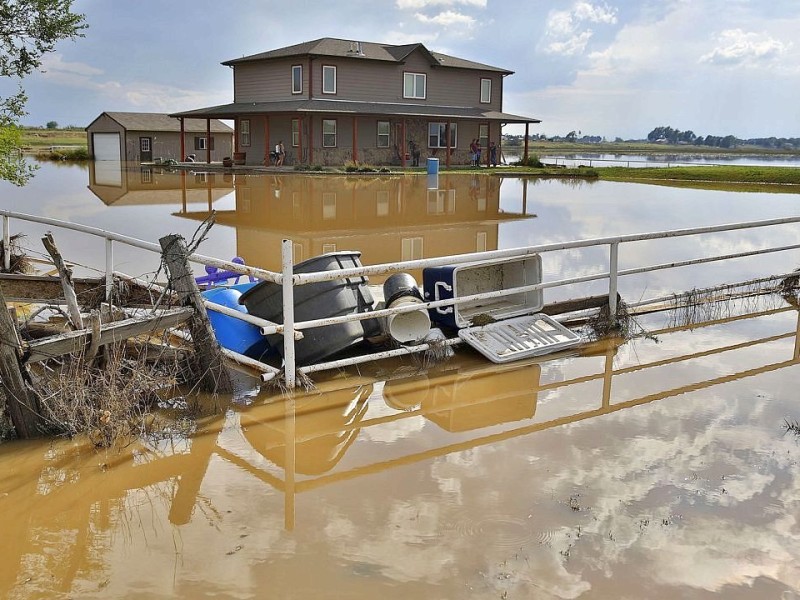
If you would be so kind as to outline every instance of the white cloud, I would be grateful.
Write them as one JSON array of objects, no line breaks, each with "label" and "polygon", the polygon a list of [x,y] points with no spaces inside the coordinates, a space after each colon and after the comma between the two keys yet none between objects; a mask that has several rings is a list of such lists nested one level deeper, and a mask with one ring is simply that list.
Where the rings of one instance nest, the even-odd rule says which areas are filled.
[{"label": "white cloud", "polygon": [[743,65],[748,66],[759,65],[773,60],[786,53],[792,44],[782,42],[765,34],[759,34],[752,32],[746,32],[741,29],[730,29],[722,32],[718,37],[718,45],[709,53],[702,56],[700,62],[724,65]]},{"label": "white cloud", "polygon": [[396,7],[402,10],[411,9],[416,10],[436,6],[454,6],[459,5],[472,6],[480,8],[486,8],[489,0],[396,0]]},{"label": "white cloud", "polygon": [[475,23],[475,18],[453,11],[445,11],[433,17],[427,17],[426,15],[419,13],[415,13],[415,18],[419,21],[426,24],[434,24],[447,27],[453,25],[463,25],[471,28]]},{"label": "white cloud", "polygon": [[43,56],[42,65],[42,69],[45,74],[62,75],[75,75],[83,77],[103,74],[103,70],[91,66],[80,62],[68,62],[63,60],[63,55],[59,54],[51,54]]},{"label": "white cloud", "polygon": [[545,33],[543,39],[543,49],[545,53],[572,56],[583,52],[594,32],[585,25],[591,23],[612,25],[617,23],[617,11],[606,4],[593,4],[587,1],[579,0],[568,10],[552,10],[548,15]]}]

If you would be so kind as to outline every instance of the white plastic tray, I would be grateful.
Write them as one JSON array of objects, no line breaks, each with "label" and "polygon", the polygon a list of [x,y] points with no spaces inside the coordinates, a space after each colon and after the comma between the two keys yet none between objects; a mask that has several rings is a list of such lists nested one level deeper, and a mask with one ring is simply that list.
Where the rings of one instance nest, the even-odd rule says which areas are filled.
[{"label": "white plastic tray", "polygon": [[579,344],[581,340],[579,336],[545,314],[538,313],[503,320],[483,326],[466,328],[459,330],[459,337],[494,363],[503,363],[528,357],[546,354],[567,348]]}]

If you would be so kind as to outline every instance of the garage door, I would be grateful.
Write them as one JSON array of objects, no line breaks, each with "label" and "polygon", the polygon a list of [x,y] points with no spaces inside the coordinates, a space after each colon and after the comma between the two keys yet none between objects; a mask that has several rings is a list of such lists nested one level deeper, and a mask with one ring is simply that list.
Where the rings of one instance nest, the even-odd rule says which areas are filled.
[{"label": "garage door", "polygon": [[93,133],[93,143],[94,157],[96,161],[120,161],[120,138],[119,133]]}]

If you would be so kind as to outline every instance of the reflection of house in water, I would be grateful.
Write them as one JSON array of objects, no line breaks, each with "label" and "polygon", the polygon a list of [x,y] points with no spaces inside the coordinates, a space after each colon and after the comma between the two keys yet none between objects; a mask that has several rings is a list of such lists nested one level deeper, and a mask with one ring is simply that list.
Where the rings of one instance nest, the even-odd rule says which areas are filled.
[{"label": "reflection of house in water", "polygon": [[183,206],[185,211],[188,204],[205,204],[211,211],[212,203],[233,192],[233,176],[229,174],[204,172],[170,171],[162,167],[149,165],[133,166],[115,161],[89,162],[89,188],[105,205],[132,205],[177,204]]},{"label": "reflection of house in water", "polygon": [[[499,223],[534,217],[523,212],[506,212],[500,209],[501,178],[469,175],[445,175],[436,177],[435,182],[423,176],[362,177],[288,176],[236,176],[236,210],[217,212],[217,222],[237,228],[237,253],[249,264],[276,271],[280,270],[280,242],[286,238],[293,239],[295,263],[326,252],[346,250],[361,250],[364,265],[409,260],[498,249]],[[208,216],[208,211],[184,212],[179,215],[201,220]]]}]

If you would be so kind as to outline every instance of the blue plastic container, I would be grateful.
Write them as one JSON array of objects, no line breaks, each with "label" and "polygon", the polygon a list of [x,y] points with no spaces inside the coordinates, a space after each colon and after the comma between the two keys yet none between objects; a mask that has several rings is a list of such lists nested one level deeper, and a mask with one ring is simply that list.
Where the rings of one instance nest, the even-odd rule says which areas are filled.
[{"label": "blue plastic container", "polygon": [[430,175],[435,175],[439,173],[439,159],[430,157],[427,160],[427,173]]},{"label": "blue plastic container", "polygon": [[[266,337],[261,335],[259,328],[252,324],[212,310],[207,310],[209,318],[220,346],[258,360],[270,350],[270,346]],[[238,302],[242,293],[255,286],[255,282],[228,287],[218,287],[202,292],[202,296],[210,301],[247,314],[247,309]]]}]

